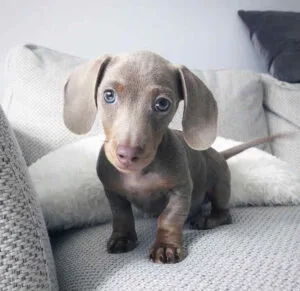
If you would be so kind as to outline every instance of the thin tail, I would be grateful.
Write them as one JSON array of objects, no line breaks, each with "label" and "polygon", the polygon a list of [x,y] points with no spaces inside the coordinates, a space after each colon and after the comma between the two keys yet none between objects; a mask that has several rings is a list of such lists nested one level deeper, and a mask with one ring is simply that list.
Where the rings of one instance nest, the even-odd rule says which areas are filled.
[{"label": "thin tail", "polygon": [[221,152],[220,153],[226,160],[250,148],[262,144],[266,143],[278,138],[282,138],[289,137],[300,132],[289,132],[287,133],[282,133],[276,134],[262,138],[257,139],[238,145],[228,149]]}]

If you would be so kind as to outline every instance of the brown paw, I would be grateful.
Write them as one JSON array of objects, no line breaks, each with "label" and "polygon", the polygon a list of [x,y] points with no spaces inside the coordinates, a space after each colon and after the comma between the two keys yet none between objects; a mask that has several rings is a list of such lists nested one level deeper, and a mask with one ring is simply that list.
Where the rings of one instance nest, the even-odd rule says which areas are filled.
[{"label": "brown paw", "polygon": [[150,251],[150,253],[149,258],[153,261],[157,263],[164,263],[162,264],[171,263],[176,263],[182,260],[183,258],[182,251],[180,246],[177,247],[166,244],[155,242],[157,243],[154,243]]},{"label": "brown paw", "polygon": [[130,251],[134,249],[137,245],[137,239],[136,235],[122,235],[118,233],[113,233],[109,239],[107,243],[107,251],[110,253],[122,253]]}]

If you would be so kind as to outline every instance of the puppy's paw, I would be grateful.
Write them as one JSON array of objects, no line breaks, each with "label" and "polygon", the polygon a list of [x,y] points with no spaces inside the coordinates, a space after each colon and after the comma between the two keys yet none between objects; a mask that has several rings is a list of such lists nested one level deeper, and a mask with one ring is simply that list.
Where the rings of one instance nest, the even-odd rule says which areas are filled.
[{"label": "puppy's paw", "polygon": [[194,229],[203,230],[211,229],[221,225],[232,224],[232,218],[229,212],[230,211],[222,211],[224,212],[219,212],[206,216],[199,215],[194,218],[190,221],[190,229]]},{"label": "puppy's paw", "polygon": [[180,246],[174,246],[162,243],[156,242],[155,242],[151,248],[149,257],[153,262],[166,264],[167,263],[175,263],[179,262],[183,259],[182,250]]},{"label": "puppy's paw", "polygon": [[210,229],[214,228],[218,226],[232,224],[232,218],[230,214],[228,212],[228,215],[220,216],[216,216],[212,215],[208,217],[207,216],[205,227],[207,228],[205,229]]},{"label": "puppy's paw", "polygon": [[190,229],[194,229],[201,230],[208,229],[206,228],[206,224],[207,218],[204,216],[200,215],[196,217],[190,221],[189,225]]},{"label": "puppy's paw", "polygon": [[128,235],[121,234],[117,233],[113,233],[109,239],[107,243],[107,251],[110,253],[122,253],[130,251],[134,249],[137,245],[137,238],[136,234]]}]

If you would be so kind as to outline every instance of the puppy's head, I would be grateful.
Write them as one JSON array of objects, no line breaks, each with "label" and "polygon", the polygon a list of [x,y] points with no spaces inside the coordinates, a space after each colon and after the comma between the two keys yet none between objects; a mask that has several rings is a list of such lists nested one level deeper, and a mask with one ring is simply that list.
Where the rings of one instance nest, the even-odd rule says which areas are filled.
[{"label": "puppy's head", "polygon": [[125,54],[117,56],[104,56],[78,67],[70,77],[65,87],[64,120],[67,127],[72,131],[78,134],[86,133],[91,129],[98,109],[99,110],[106,136],[106,140],[104,148],[107,158],[117,169],[123,172],[139,171],[148,165],[153,161],[158,147],[162,140],[165,131],[173,117],[180,101],[184,100],[185,106],[182,124],[185,138],[191,148],[202,150],[208,148],[216,138],[217,116],[217,108],[216,103],[210,91],[193,73],[183,66],[177,67],[158,55],[150,52],[137,52],[130,54]]}]

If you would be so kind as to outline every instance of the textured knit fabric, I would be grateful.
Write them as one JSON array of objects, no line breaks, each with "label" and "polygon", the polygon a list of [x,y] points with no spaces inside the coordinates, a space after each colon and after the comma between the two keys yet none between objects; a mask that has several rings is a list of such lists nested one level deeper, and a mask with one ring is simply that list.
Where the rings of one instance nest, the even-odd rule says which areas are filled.
[{"label": "textured knit fabric", "polygon": [[[262,79],[264,86],[264,102],[266,109],[267,120],[270,134],[281,132],[300,132],[300,84],[292,84],[277,80],[269,75],[263,74]],[[292,165],[297,169],[300,170],[300,154],[299,150],[300,146],[300,134],[296,134],[293,138],[277,139],[272,142],[272,150],[273,154]]]},{"label": "textured knit fabric", "polygon": [[[2,101],[3,105],[3,109],[14,131],[28,166],[32,163],[49,152],[63,145],[79,139],[83,137],[71,133],[64,124],[63,119],[63,95],[64,85],[67,79],[75,67],[79,65],[83,60],[79,58],[45,48],[32,45],[14,47],[8,54],[6,64],[6,93]],[[101,128],[98,121],[97,121],[90,135],[101,132]]]},{"label": "textured knit fabric", "polygon": [[[273,154],[280,158],[282,160],[287,162],[300,172],[300,151],[299,153],[300,145],[300,133],[293,136],[295,137],[274,140],[272,144],[272,150]],[[292,123],[280,117],[276,114],[267,110],[266,114],[269,125],[270,134],[274,134],[280,132],[300,132],[300,127],[297,127]]]},{"label": "textured knit fabric", "polygon": [[138,220],[136,226],[139,239],[139,246],[131,252],[123,254],[107,254],[106,249],[106,243],[111,231],[111,225],[106,225],[78,230],[72,230],[52,238],[53,249],[57,266],[58,278],[61,290],[119,290],[144,290],[183,290],[187,291],[194,290],[216,291],[221,290],[267,290],[300,290],[300,207],[280,207],[240,208],[232,210],[233,218],[233,224],[206,231],[199,231],[186,229],[184,233],[184,248],[188,255],[181,263],[170,265],[154,264],[148,260],[148,250],[153,242],[155,234],[156,220]]},{"label": "textured knit fabric", "polygon": [[14,136],[1,107],[0,108],[0,290],[57,290],[57,283],[53,258],[48,236],[45,225],[36,196],[29,179],[26,165]]},{"label": "textured knit fabric", "polygon": [[291,84],[286,82],[280,81],[268,75],[262,74],[262,79],[264,86],[265,94],[264,99],[264,103],[268,109],[287,120],[295,125],[300,128],[300,114],[299,116],[300,108],[300,84]]}]

